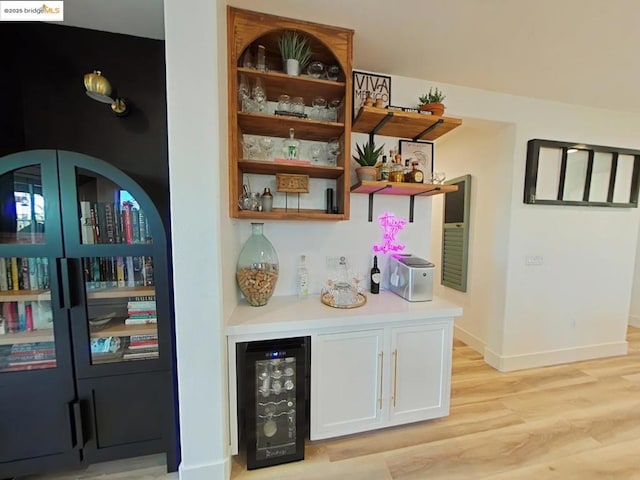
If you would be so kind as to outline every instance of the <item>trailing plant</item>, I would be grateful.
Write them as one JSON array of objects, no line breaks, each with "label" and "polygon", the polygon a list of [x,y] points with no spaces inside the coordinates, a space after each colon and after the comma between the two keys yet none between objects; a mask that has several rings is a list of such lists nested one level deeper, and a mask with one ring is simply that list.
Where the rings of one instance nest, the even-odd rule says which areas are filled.
[{"label": "trailing plant", "polygon": [[278,44],[283,61],[284,63],[288,59],[293,59],[298,60],[299,64],[301,70],[307,65],[312,55],[311,49],[308,38],[301,35],[295,31],[285,31],[278,40]]},{"label": "trailing plant", "polygon": [[374,143],[366,142],[362,147],[358,144],[356,144],[356,148],[358,155],[353,155],[354,160],[356,160],[360,165],[364,167],[369,166],[375,166],[379,157],[383,151],[384,145],[377,149],[376,148]]},{"label": "trailing plant", "polygon": [[419,97],[420,105],[431,103],[442,103],[446,96],[436,86],[434,90],[433,86],[427,94],[423,95]]}]

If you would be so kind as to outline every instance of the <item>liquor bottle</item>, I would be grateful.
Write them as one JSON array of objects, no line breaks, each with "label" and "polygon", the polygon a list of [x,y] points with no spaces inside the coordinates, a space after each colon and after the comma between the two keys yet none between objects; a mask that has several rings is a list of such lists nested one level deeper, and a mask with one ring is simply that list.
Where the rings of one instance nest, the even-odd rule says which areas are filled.
[{"label": "liquor bottle", "polygon": [[285,158],[291,160],[297,160],[299,157],[299,150],[300,142],[294,138],[294,128],[289,128],[289,139],[285,140],[283,149]]},{"label": "liquor bottle", "polygon": [[266,212],[270,212],[272,211],[273,203],[273,196],[270,191],[270,187],[265,187],[263,193],[261,197],[262,206],[262,210]]},{"label": "liquor bottle", "polygon": [[414,183],[423,183],[424,179],[424,174],[419,168],[418,170],[419,162],[414,160],[412,163],[412,168],[409,172],[405,174],[405,182]]},{"label": "liquor bottle", "polygon": [[309,294],[309,286],[308,271],[306,265],[306,256],[302,254],[300,265],[298,269],[298,298],[303,299],[307,298]]},{"label": "liquor bottle", "polygon": [[391,167],[391,170],[389,176],[389,181],[394,182],[403,182],[404,178],[404,171],[399,154],[396,154],[394,162]]},{"label": "liquor bottle", "polygon": [[382,159],[382,163],[380,169],[380,174],[379,176],[381,181],[388,181],[389,179],[389,175],[391,170],[391,166],[387,162],[387,156],[383,155]]},{"label": "liquor bottle", "polygon": [[380,271],[377,264],[377,256],[374,256],[374,261],[373,266],[370,273],[370,290],[371,294],[378,294],[380,286]]}]

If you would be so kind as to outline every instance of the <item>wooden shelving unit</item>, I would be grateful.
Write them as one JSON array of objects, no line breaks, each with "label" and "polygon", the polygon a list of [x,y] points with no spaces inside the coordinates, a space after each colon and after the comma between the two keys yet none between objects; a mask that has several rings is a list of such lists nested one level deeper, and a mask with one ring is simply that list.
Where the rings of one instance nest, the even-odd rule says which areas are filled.
[{"label": "wooden shelving unit", "polygon": [[[352,113],[352,30],[228,7],[228,49],[229,149],[229,213],[231,217],[244,219],[311,220],[349,220],[350,156],[350,140]],[[266,180],[267,186],[274,186],[276,173],[307,175],[311,178],[332,180],[338,213],[327,213],[323,210],[290,208],[297,203],[289,194],[287,209],[275,209],[270,212],[241,210],[238,205],[246,174],[259,174],[274,177]],[[243,158],[241,141],[244,135],[261,135],[282,140],[288,138],[290,128],[294,128],[296,140],[322,142],[337,138],[341,143],[341,152],[334,166],[325,166],[260,162]],[[265,87],[268,102],[277,102],[280,94],[303,98],[308,111],[315,97],[322,97],[329,102],[336,99],[341,100],[341,107],[338,111],[338,121],[332,122],[262,113],[244,112],[239,108],[238,85],[243,77],[252,87],[259,78]],[[292,76],[281,72],[282,62],[278,46],[278,38],[287,30],[294,30],[310,40],[312,59],[328,65],[339,65],[341,72],[337,81],[311,77],[303,70],[300,76]],[[267,71],[243,67],[242,58],[246,51],[255,49],[257,45],[265,46]],[[308,195],[324,200],[326,192],[312,189]],[[280,195],[275,188],[270,188],[275,196]]]},{"label": "wooden shelving unit", "polygon": [[410,112],[403,112],[374,107],[362,106],[352,126],[352,131],[354,132],[403,138],[410,138],[415,141],[420,140],[433,141],[461,125],[463,120],[457,118],[443,117]]},{"label": "wooden shelving unit", "polygon": [[87,295],[87,299],[97,299],[120,298],[131,296],[155,296],[155,289],[147,287],[119,287],[116,288],[87,289],[86,293]]},{"label": "wooden shelving unit", "polygon": [[0,302],[18,302],[33,301],[37,302],[42,301],[51,301],[51,292],[48,290],[7,290],[5,291],[0,291]]}]

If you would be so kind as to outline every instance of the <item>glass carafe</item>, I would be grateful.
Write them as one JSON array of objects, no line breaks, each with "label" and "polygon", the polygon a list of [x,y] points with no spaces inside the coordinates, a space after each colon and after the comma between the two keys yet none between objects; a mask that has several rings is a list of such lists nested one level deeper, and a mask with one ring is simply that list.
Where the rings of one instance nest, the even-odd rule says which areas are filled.
[{"label": "glass carafe", "polygon": [[264,306],[272,295],[275,289],[278,277],[279,267],[278,256],[272,244],[263,234],[263,223],[252,223],[252,234],[245,243],[238,258],[236,273],[237,283],[243,295],[252,306]]}]

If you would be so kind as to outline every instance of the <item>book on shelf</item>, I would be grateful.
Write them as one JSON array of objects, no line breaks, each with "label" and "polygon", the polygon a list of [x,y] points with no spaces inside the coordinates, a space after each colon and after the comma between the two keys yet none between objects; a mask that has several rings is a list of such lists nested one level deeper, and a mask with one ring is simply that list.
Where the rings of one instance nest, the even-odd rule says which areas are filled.
[{"label": "book on shelf", "polygon": [[157,324],[157,317],[149,317],[145,318],[129,318],[125,319],[125,325],[136,325],[153,324]]},{"label": "book on shelf", "polygon": [[159,357],[159,352],[156,348],[156,350],[145,352],[147,351],[133,352],[126,352],[122,355],[124,360],[131,359],[151,359]]},{"label": "book on shelf", "polygon": [[32,370],[44,369],[51,368],[55,368],[57,365],[56,359],[51,361],[48,361],[36,363],[31,363],[11,365],[0,367],[0,371],[9,372],[14,372]]},{"label": "book on shelf", "polygon": [[155,299],[156,299],[155,295],[139,295],[137,296],[130,296],[128,297],[128,301],[129,303],[134,302],[154,303],[155,305]]},{"label": "book on shelf", "polygon": [[156,302],[154,301],[130,301],[128,302],[127,303],[127,309],[130,310],[156,310]]},{"label": "book on shelf", "polygon": [[128,347],[129,350],[135,350],[135,351],[153,348],[157,349],[158,347],[158,342],[156,339],[155,341],[151,341],[141,342],[130,343]]},{"label": "book on shelf", "polygon": [[6,272],[7,271],[6,262],[7,259],[4,257],[0,257],[0,291],[5,291],[9,290],[9,289]]},{"label": "book on shelf", "polygon": [[122,214],[123,221],[122,221],[124,237],[124,243],[133,244],[133,236],[132,213],[133,203],[127,201],[122,204],[123,207]]},{"label": "book on shelf", "polygon": [[10,263],[11,279],[12,289],[17,292],[20,288],[19,287],[19,273],[17,259],[16,257],[12,257],[10,259]]},{"label": "book on shelf", "polygon": [[157,312],[154,308],[154,310],[144,310],[128,309],[128,314],[130,318],[142,318],[155,317],[157,316]]},{"label": "book on shelf", "polygon": [[155,334],[141,334],[139,335],[131,335],[130,338],[130,343],[147,341],[153,340],[157,340],[159,335]]},{"label": "book on shelf", "polygon": [[80,201],[80,211],[81,235],[81,239],[83,244],[94,244],[93,223],[91,212],[91,203],[88,201]]}]

